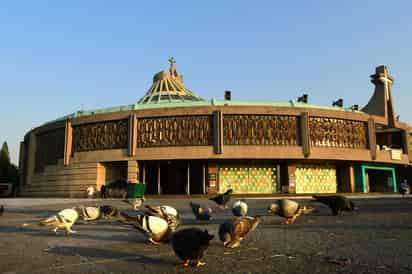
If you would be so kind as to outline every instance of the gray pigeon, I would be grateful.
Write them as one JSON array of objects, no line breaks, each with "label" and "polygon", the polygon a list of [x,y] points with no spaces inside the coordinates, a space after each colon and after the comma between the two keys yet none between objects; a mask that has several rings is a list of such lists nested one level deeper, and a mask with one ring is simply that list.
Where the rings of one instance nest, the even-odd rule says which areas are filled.
[{"label": "gray pigeon", "polygon": [[247,215],[248,207],[247,203],[243,200],[239,200],[235,202],[232,207],[232,211],[233,215],[238,217],[245,216]]},{"label": "gray pigeon", "polygon": [[212,209],[209,207],[205,207],[195,203],[190,202],[190,205],[193,212],[197,220],[210,220],[212,216],[211,217]]},{"label": "gray pigeon", "polygon": [[316,210],[315,209],[315,208],[311,206],[302,206],[297,202],[293,200],[285,199],[281,199],[274,202],[276,203],[271,203],[268,208],[268,213],[275,214],[281,217],[282,217],[286,218],[280,223],[285,224],[293,224],[300,215],[308,214]]}]

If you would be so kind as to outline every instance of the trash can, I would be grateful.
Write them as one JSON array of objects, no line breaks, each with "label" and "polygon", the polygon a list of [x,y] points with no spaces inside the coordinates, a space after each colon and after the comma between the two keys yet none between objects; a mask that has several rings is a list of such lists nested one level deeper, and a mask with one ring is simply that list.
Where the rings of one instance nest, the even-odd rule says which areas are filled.
[{"label": "trash can", "polygon": [[145,193],[146,185],[142,183],[130,184],[129,182],[127,190],[127,197],[130,198],[141,198],[143,197]]}]

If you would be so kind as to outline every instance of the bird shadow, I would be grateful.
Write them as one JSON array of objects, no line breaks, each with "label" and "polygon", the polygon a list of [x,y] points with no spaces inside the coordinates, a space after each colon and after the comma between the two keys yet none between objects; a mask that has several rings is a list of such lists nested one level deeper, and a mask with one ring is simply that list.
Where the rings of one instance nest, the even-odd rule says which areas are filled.
[{"label": "bird shadow", "polygon": [[64,230],[59,230],[59,234],[55,234],[51,231],[40,231],[30,231],[25,234],[36,237],[69,237],[75,239],[94,240],[99,241],[122,242],[146,243],[148,241],[143,237],[136,233],[136,236],[132,235],[114,235],[113,234],[107,235],[92,235],[88,233],[86,234],[82,234],[82,231],[77,231],[77,233],[66,235]]},{"label": "bird shadow", "polygon": [[186,226],[197,225],[208,225],[212,224],[219,225],[223,223],[225,221],[222,219],[217,219],[213,218],[210,220],[205,220],[187,219],[182,219],[182,224]]},{"label": "bird shadow", "polygon": [[377,224],[359,224],[341,223],[321,224],[323,225],[316,224],[298,223],[291,225],[286,225],[278,224],[272,223],[274,224],[267,224],[260,226],[260,228],[267,229],[271,229],[275,228],[291,230],[303,230],[308,231],[308,229],[316,231],[319,230],[326,230],[330,231],[335,230],[352,230],[365,231],[378,230],[383,231],[388,230],[388,228],[392,229],[392,230],[396,229],[403,230],[412,230],[412,225],[392,225],[388,226]]},{"label": "bird shadow", "polygon": [[102,249],[90,247],[62,246],[58,246],[50,248],[46,251],[55,255],[68,256],[79,256],[89,258],[104,259],[117,260],[147,264],[158,265],[170,265],[174,263],[164,260],[157,258],[150,257],[146,255],[121,251]]},{"label": "bird shadow", "polygon": [[[68,237],[76,239],[92,240],[103,241],[107,241],[114,242],[112,241],[127,242],[146,243],[147,241],[143,234],[133,229],[133,228],[127,230],[127,226],[120,228],[115,228],[107,227],[103,228],[81,226],[81,228],[76,225],[71,228],[78,232],[67,236],[64,229],[60,229],[56,235],[52,230],[52,228],[41,227],[36,224],[32,223],[25,227],[21,226],[1,226],[0,233],[15,233],[22,234],[35,237]],[[115,234],[117,233],[123,233],[121,234]]]}]

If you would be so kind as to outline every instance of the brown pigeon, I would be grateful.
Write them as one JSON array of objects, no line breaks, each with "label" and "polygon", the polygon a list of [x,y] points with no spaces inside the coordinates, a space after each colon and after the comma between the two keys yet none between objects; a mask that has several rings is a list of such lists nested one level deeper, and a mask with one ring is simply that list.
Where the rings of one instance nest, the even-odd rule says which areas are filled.
[{"label": "brown pigeon", "polygon": [[295,201],[286,199],[282,199],[278,200],[274,203],[270,204],[268,208],[268,213],[275,214],[286,219],[282,221],[282,224],[293,224],[298,216],[305,214],[311,213],[311,212],[315,211],[315,208],[311,206],[304,206],[298,205],[300,204]]},{"label": "brown pigeon", "polygon": [[251,232],[256,228],[260,221],[260,216],[253,217],[247,216],[239,217],[233,220],[228,220],[221,224],[219,228],[219,234],[220,240],[224,243],[224,247],[230,248],[234,248],[240,246],[240,243],[247,234]]}]

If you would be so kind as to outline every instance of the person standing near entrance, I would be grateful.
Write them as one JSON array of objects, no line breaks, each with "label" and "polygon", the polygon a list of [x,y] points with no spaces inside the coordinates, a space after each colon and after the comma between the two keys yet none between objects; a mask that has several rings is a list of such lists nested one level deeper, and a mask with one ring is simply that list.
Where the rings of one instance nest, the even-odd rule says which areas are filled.
[{"label": "person standing near entrance", "polygon": [[402,195],[402,198],[403,196],[404,198],[405,194],[410,194],[410,187],[406,179],[404,179],[400,185],[399,190],[399,191]]}]

